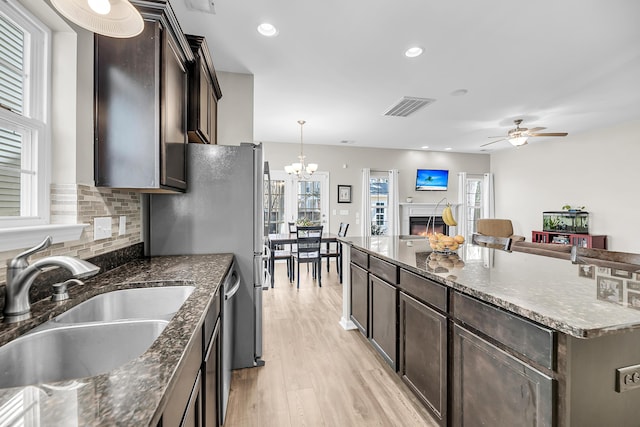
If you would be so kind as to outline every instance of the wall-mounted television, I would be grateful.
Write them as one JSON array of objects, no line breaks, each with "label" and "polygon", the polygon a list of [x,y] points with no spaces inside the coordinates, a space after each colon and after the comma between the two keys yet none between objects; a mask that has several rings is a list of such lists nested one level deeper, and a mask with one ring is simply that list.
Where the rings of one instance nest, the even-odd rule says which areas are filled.
[{"label": "wall-mounted television", "polygon": [[416,180],[416,191],[445,190],[448,188],[448,170],[430,169],[417,169]]}]

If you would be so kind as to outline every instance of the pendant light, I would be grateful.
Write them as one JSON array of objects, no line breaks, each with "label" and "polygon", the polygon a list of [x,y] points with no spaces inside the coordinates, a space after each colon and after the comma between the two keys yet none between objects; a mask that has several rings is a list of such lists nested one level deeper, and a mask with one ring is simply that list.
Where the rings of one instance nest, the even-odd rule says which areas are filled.
[{"label": "pendant light", "polygon": [[303,153],[303,126],[306,122],[304,120],[300,120],[297,122],[300,126],[300,149],[299,162],[295,162],[290,165],[285,166],[285,171],[290,175],[296,175],[300,178],[308,179],[318,168],[318,164],[315,163],[305,164],[305,157]]},{"label": "pendant light", "polygon": [[144,28],[144,23],[142,17],[136,8],[128,0],[51,0],[51,2],[58,12],[68,19],[81,27],[98,34],[118,38],[126,38],[133,37],[141,33]]}]

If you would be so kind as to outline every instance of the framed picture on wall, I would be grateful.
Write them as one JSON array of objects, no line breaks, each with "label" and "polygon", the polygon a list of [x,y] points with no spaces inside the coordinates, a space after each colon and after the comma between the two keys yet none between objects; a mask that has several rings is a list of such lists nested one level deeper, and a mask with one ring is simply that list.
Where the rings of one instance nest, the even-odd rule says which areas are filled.
[{"label": "framed picture on wall", "polygon": [[593,279],[594,277],[595,279],[595,266],[591,265],[580,265],[579,268],[578,273],[579,271],[579,277],[584,277]]},{"label": "framed picture on wall", "polygon": [[631,279],[632,277],[632,272],[627,271],[623,270],[615,269],[612,268],[611,272],[611,276],[625,278]]},{"label": "framed picture on wall", "polygon": [[338,185],[338,203],[351,203],[351,185]]},{"label": "framed picture on wall", "polygon": [[597,278],[597,298],[601,300],[619,303],[622,299],[623,282],[621,279],[617,279],[608,277],[603,277],[601,276]]}]

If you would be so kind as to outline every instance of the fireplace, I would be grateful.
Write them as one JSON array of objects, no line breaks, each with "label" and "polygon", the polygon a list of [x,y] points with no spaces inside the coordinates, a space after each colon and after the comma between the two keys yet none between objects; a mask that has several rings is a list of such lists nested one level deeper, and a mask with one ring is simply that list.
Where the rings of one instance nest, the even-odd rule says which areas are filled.
[{"label": "fireplace", "polygon": [[[444,222],[441,216],[430,217],[426,216],[411,216],[409,219],[409,227],[410,235],[428,236],[434,233],[434,231],[447,235],[450,228]],[[427,223],[429,227],[427,231]]]}]

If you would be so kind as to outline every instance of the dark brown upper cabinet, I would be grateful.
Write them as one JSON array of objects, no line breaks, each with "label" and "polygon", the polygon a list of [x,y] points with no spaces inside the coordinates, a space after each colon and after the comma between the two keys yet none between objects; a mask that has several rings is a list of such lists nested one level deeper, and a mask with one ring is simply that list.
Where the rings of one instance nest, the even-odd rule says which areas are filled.
[{"label": "dark brown upper cabinet", "polygon": [[146,192],[184,192],[187,187],[186,177],[187,119],[187,92],[188,84],[187,65],[195,59],[168,1],[131,1],[141,13],[145,23],[144,31],[136,37],[124,39],[95,35],[94,63],[95,129],[94,171],[96,186],[134,189]]},{"label": "dark brown upper cabinet", "polygon": [[192,35],[186,35],[195,58],[194,62],[189,64],[188,128],[188,136],[189,142],[215,144],[217,143],[217,104],[222,95],[213,64],[208,46],[204,37]]}]

